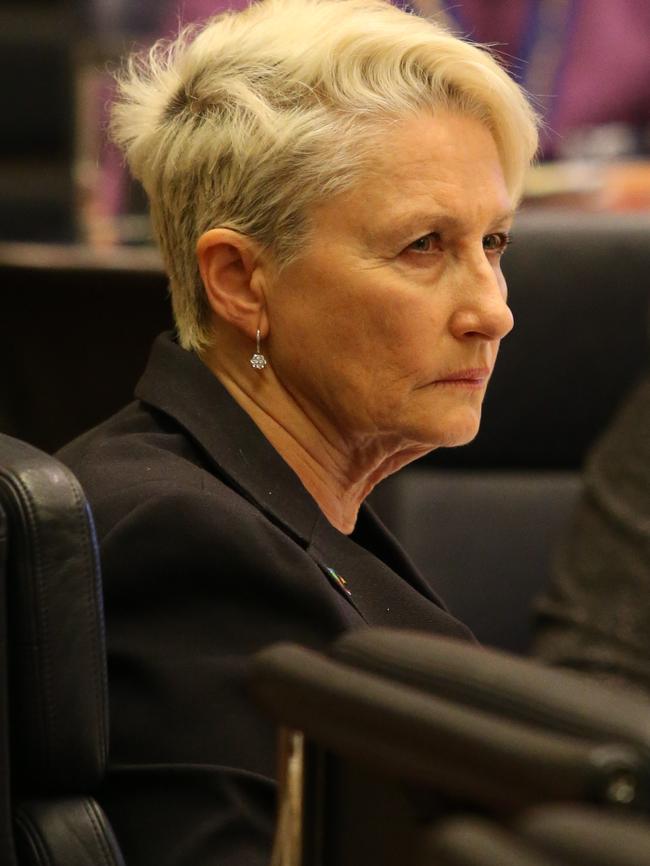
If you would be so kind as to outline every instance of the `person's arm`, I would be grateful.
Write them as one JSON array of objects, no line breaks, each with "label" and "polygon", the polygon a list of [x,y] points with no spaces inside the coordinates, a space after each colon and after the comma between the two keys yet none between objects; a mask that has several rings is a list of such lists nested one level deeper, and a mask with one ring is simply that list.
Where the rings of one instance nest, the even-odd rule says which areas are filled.
[{"label": "person's arm", "polygon": [[646,375],[624,403],[611,426],[597,443],[588,460],[584,477],[584,489],[576,514],[557,557],[553,581],[537,605],[537,625],[533,653],[549,663],[572,667],[614,681],[650,691],[650,375]]}]

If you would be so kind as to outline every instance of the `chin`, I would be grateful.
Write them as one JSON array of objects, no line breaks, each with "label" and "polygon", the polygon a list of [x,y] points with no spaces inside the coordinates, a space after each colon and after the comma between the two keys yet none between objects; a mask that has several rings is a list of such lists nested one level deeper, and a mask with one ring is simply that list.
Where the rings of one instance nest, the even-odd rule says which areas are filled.
[{"label": "chin", "polygon": [[438,441],[438,447],[456,447],[468,444],[477,436],[480,426],[481,414],[480,410],[466,408],[450,414],[443,425],[437,425]]}]

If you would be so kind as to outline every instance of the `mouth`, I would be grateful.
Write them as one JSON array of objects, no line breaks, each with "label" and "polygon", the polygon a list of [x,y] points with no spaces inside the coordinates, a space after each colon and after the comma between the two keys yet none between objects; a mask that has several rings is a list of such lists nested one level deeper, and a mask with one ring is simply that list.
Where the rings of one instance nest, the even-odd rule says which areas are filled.
[{"label": "mouth", "polygon": [[490,368],[484,367],[460,370],[450,373],[437,380],[432,384],[473,389],[480,389],[486,385],[491,372]]}]

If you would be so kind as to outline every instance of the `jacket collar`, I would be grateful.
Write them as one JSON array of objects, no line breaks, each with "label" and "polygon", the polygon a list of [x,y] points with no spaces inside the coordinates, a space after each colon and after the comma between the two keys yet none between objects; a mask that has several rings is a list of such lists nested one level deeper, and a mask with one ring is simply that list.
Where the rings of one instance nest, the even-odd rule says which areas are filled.
[{"label": "jacket collar", "polygon": [[216,377],[194,353],[182,349],[175,341],[171,332],[164,332],[154,342],[147,367],[135,390],[135,397],[174,418],[201,448],[210,460],[246,498],[252,501],[275,521],[280,523],[306,547],[309,543],[320,516],[320,510],[297,476]]},{"label": "jacket collar", "polygon": [[[182,349],[175,341],[171,332],[165,332],[155,340],[146,369],[135,390],[135,396],[150,406],[174,419],[198,446],[219,474],[227,476],[231,485],[313,554],[331,581],[333,564],[323,551],[337,551],[336,566],[351,574],[358,571],[359,546],[331,526],[297,476],[216,377],[195,354]],[[382,551],[377,551],[370,591],[364,607],[380,602],[373,584],[377,569],[392,569],[421,594],[445,610],[443,604],[369,507],[364,502],[360,516],[368,530],[381,540]],[[350,597],[351,604],[365,616]]]}]

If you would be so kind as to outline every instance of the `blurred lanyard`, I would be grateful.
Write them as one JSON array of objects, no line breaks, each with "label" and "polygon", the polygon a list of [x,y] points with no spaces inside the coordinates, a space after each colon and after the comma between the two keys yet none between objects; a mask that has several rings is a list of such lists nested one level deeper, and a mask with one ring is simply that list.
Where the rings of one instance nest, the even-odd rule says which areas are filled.
[{"label": "blurred lanyard", "polygon": [[[523,23],[518,41],[506,46],[503,56],[508,65],[510,74],[536,99],[538,109],[542,109],[547,121],[560,93],[580,0],[528,0]],[[463,12],[463,0],[422,0],[422,11],[429,15],[441,13],[447,18],[454,31],[480,41],[483,35],[476,33],[476,28]],[[498,5],[492,2],[492,16],[498,21]]]}]

